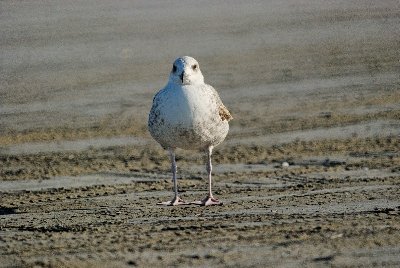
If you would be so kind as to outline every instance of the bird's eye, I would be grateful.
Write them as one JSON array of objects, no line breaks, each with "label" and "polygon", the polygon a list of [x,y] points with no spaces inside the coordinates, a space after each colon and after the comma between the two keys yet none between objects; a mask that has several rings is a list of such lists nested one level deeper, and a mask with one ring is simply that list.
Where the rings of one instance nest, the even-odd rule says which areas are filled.
[{"label": "bird's eye", "polygon": [[176,73],[175,72],[177,71],[177,67],[174,65],[173,64],[172,72]]},{"label": "bird's eye", "polygon": [[195,65],[192,65],[192,69],[195,70],[197,70],[198,67],[197,64],[193,64]]}]

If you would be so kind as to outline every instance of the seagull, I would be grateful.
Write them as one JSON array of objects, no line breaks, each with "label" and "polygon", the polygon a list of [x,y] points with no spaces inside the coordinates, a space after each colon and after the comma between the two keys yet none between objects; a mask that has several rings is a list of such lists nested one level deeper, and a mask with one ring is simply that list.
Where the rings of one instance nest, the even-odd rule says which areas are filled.
[{"label": "seagull", "polygon": [[[153,103],[149,114],[148,125],[149,132],[156,141],[165,149],[169,151],[172,175],[174,196],[171,201],[163,202],[157,204],[170,206],[192,204],[207,206],[212,205],[221,205],[222,203],[212,195],[211,182],[212,164],[211,159],[213,148],[221,143],[227,135],[229,130],[229,126],[228,122],[233,118],[228,110],[222,102],[216,90],[211,86],[205,83],[198,63],[194,58],[187,56],[178,58],[174,61],[167,85],[156,94],[153,99]],[[203,200],[187,203],[179,197],[177,183],[177,167],[175,157],[175,152],[177,148],[188,150],[196,150],[206,152],[208,160],[206,164],[206,168],[208,175],[208,195]]]}]

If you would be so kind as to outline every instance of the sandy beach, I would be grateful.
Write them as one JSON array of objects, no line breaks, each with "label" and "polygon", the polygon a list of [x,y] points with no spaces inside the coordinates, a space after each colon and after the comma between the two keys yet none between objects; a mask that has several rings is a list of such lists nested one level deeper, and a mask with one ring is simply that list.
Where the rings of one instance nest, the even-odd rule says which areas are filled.
[{"label": "sandy beach", "polygon": [[[0,267],[396,267],[400,266],[400,7],[398,1],[254,1],[250,3],[202,1],[1,1],[0,9]],[[165,85],[174,59],[188,54],[198,60],[206,82],[214,86],[234,117],[227,139],[214,150],[214,195],[224,202],[223,206],[202,207],[194,206],[165,207],[155,205],[172,197],[172,185],[168,155],[151,137],[147,130],[147,117],[154,94]],[[179,192],[186,201],[201,199],[207,192],[205,153],[177,150]]]}]

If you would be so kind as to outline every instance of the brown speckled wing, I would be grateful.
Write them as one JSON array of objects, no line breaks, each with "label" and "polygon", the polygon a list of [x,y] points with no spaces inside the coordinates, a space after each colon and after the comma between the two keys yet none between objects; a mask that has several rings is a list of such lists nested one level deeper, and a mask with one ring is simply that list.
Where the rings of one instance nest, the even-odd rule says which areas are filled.
[{"label": "brown speckled wing", "polygon": [[229,121],[233,119],[232,115],[230,113],[226,107],[222,104],[219,108],[219,114],[222,120],[225,120],[229,122]]},{"label": "brown speckled wing", "polygon": [[211,91],[217,101],[217,102],[219,105],[219,113],[221,120],[225,120],[229,122],[229,121],[233,119],[233,118],[229,111],[224,105],[221,100],[218,93],[212,86],[208,85],[207,86]]}]

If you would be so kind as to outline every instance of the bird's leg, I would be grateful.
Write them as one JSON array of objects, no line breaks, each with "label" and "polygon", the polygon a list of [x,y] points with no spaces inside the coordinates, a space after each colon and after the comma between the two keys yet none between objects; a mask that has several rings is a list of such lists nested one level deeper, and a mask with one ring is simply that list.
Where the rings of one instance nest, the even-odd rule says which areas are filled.
[{"label": "bird's leg", "polygon": [[208,159],[207,160],[206,168],[208,175],[208,179],[209,185],[208,190],[208,194],[206,198],[200,201],[196,201],[192,203],[194,204],[206,206],[211,205],[222,205],[222,204],[218,199],[213,197],[212,192],[212,166],[211,157],[213,148],[211,145],[209,148],[208,146],[207,155]]},{"label": "bird's leg", "polygon": [[174,149],[171,149],[169,150],[171,162],[171,169],[173,177],[173,182],[174,198],[170,201],[158,203],[158,205],[170,205],[168,206],[182,205],[187,204],[178,196],[177,177],[176,179],[177,167],[175,157],[175,153]]}]

